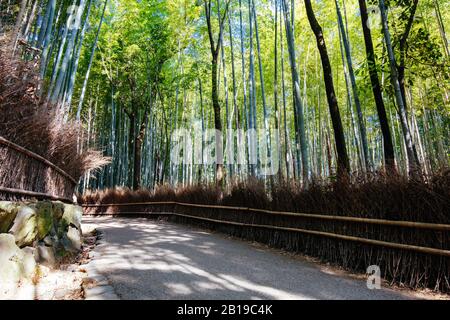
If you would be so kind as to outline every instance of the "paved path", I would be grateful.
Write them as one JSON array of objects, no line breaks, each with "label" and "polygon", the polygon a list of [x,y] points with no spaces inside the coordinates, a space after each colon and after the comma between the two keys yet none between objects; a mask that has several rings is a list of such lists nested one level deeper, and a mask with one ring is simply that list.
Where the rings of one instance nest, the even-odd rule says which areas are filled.
[{"label": "paved path", "polygon": [[92,263],[100,274],[106,277],[120,299],[406,299],[411,298],[406,293],[386,289],[376,290],[367,289],[365,280],[358,280],[352,277],[333,274],[313,263],[252,245],[243,241],[230,239],[223,235],[207,232],[191,227],[145,219],[103,218],[84,218],[84,224],[94,225],[104,233],[103,244],[95,249]]}]

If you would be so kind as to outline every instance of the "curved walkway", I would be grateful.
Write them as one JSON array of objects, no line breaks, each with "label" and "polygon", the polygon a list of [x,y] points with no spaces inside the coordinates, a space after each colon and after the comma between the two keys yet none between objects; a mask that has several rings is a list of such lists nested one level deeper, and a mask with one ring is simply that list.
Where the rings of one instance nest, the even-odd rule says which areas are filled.
[{"label": "curved walkway", "polygon": [[92,264],[98,273],[106,277],[120,299],[409,299],[413,297],[404,292],[387,289],[369,290],[364,279],[334,274],[300,257],[296,258],[241,241],[227,238],[226,236],[186,226],[146,219],[102,218],[84,217],[84,224],[97,227],[103,234],[102,245],[95,248]]}]

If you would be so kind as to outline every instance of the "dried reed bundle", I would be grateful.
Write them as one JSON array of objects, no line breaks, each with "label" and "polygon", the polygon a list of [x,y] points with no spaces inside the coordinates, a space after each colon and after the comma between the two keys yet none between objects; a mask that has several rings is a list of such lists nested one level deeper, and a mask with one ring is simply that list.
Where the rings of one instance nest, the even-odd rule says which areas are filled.
[{"label": "dried reed bundle", "polygon": [[[99,151],[89,149],[80,154],[77,147],[84,142],[80,139],[83,128],[80,123],[70,122],[65,123],[61,121],[60,110],[57,106],[48,103],[38,95],[40,81],[37,70],[38,65],[37,60],[24,61],[15,56],[11,56],[8,46],[9,41],[6,36],[0,43],[0,136],[41,156],[48,160],[77,180],[86,172],[100,167],[108,163],[108,159],[102,156]],[[0,146],[0,186],[46,193],[71,198],[74,190],[75,184],[40,162],[21,153],[4,146]],[[7,195],[0,195],[2,199]]]}]

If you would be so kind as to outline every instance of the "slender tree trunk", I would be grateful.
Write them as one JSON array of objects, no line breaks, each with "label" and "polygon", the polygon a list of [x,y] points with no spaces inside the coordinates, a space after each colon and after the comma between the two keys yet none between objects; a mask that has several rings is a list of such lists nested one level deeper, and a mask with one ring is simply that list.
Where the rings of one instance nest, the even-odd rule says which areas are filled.
[{"label": "slender tree trunk", "polygon": [[90,55],[90,58],[84,81],[82,87],[78,105],[76,116],[77,121],[80,121],[82,107],[84,99],[86,93],[87,85],[89,78],[90,72],[92,65],[96,49],[99,36],[105,13],[108,0],[105,0],[102,12],[96,34]]},{"label": "slender tree trunk", "polygon": [[410,15],[404,32],[400,40],[399,46],[400,56],[399,63],[397,67],[398,71],[398,79],[402,96],[404,103],[405,109],[407,109],[407,104],[405,84],[405,77],[406,61],[407,45],[407,41],[413,25],[418,4],[418,0],[413,0],[413,3],[411,9]]},{"label": "slender tree trunk", "polygon": [[238,130],[237,137],[237,141],[238,145],[236,149],[238,153],[237,161],[235,167],[237,172],[238,178],[240,173],[240,165],[242,161],[242,146],[241,121],[240,111],[239,109],[237,99],[236,73],[234,53],[234,44],[232,30],[231,18],[231,14],[232,13],[228,14],[229,35],[231,54],[232,77],[233,87],[233,106],[235,117],[236,129]]},{"label": "slender tree trunk", "polygon": [[[249,108],[247,104],[247,85],[245,67],[245,55],[244,36],[243,25],[242,4],[242,0],[239,0],[239,9],[240,31],[240,36],[241,58],[241,71],[242,75],[243,93],[243,111],[244,117],[247,123],[247,129],[249,129],[249,123],[248,125],[249,117],[249,111],[248,113]],[[249,146],[249,138],[247,134],[247,149]],[[245,122],[243,127],[245,128]],[[246,152],[245,148],[243,152]],[[248,160],[250,158],[247,158],[247,162]]]},{"label": "slender tree trunk", "polygon": [[68,40],[67,46],[65,52],[58,75],[56,79],[56,83],[53,91],[51,97],[52,103],[61,102],[63,93],[63,84],[68,76],[69,61],[73,58],[73,49],[75,45],[75,40],[79,30],[80,25],[86,2],[85,0],[80,0],[80,6],[76,10],[75,25],[70,25],[71,30],[69,31],[70,37]]},{"label": "slender tree trunk", "polygon": [[443,44],[445,54],[447,58],[450,56],[450,53],[448,44],[448,40],[446,34],[445,27],[443,21],[441,12],[438,0],[434,0],[435,13],[439,28],[441,37]]},{"label": "slender tree trunk", "polygon": [[[49,0],[46,11],[46,16],[44,25],[45,31],[41,31],[42,36],[42,40],[38,41],[38,47],[42,49],[41,61],[40,66],[40,78],[42,79],[44,78],[47,64],[47,62],[49,59],[50,43],[52,35],[54,15],[56,10],[56,0]],[[58,33],[56,30],[56,36]]]},{"label": "slender tree trunk", "polygon": [[60,41],[58,45],[58,52],[55,56],[52,68],[52,73],[50,81],[48,88],[47,96],[47,100],[51,101],[50,100],[56,84],[57,78],[59,74],[59,67],[63,58],[64,48],[66,47],[66,43],[71,29],[72,21],[71,17],[76,10],[76,5],[75,7],[76,0],[73,0],[70,9],[72,9],[62,16],[66,18],[66,22],[62,29],[63,29],[63,33]]},{"label": "slender tree trunk", "polygon": [[35,19],[39,2],[38,0],[35,0],[33,5],[29,16],[27,20],[23,34],[26,37],[28,37],[29,32],[33,23]]},{"label": "slender tree trunk", "polygon": [[[254,20],[255,28],[255,32],[257,47],[258,64],[259,70],[260,80],[261,94],[263,107],[264,127],[264,134],[267,151],[266,154],[269,160],[271,155],[270,131],[268,116],[267,106],[265,94],[265,87],[263,69],[262,61],[261,56],[260,42],[258,26],[257,18],[254,0],[252,0],[252,9]],[[256,96],[255,99],[256,101]]]},{"label": "slender tree trunk", "polygon": [[309,177],[309,170],[308,147],[306,140],[306,133],[304,119],[303,105],[300,90],[300,81],[296,63],[296,56],[293,32],[290,21],[288,9],[286,0],[282,0],[284,16],[285,20],[286,32],[291,69],[293,83],[294,99],[295,103],[294,108],[295,116],[298,130],[296,130],[296,142],[300,144],[302,167],[303,182],[308,185]]},{"label": "slender tree trunk", "polygon": [[144,113],[144,116],[140,126],[138,135],[135,137],[134,148],[134,159],[133,182],[133,190],[137,190],[141,188],[141,177],[142,149],[142,145],[146,130],[147,127],[148,115],[147,109]]},{"label": "slender tree trunk", "polygon": [[335,141],[338,157],[338,175],[348,173],[350,168],[343,128],[334,87],[332,75],[332,71],[326,46],[321,27],[316,19],[310,0],[304,0],[307,14],[311,27],[316,37],[318,49],[321,57],[324,77],[324,80],[327,93],[327,98],[334,131]]},{"label": "slender tree trunk", "polygon": [[17,17],[14,29],[13,28],[11,48],[12,47],[13,49],[12,51],[12,55],[14,55],[16,48],[17,42],[20,36],[20,33],[23,20],[27,7],[27,0],[21,0],[21,3],[20,10]]},{"label": "slender tree trunk", "polygon": [[[213,33],[211,19],[211,0],[204,0],[205,14],[207,23],[209,40],[210,40],[210,46],[212,58],[211,65],[212,99],[214,114],[214,120],[216,132],[216,166],[216,185],[222,185],[224,180],[223,159],[222,120],[221,119],[220,108],[218,93],[218,57],[221,46],[221,42],[225,19],[229,9],[230,0],[227,0],[224,14],[222,19],[219,19],[219,33],[217,41],[217,45],[214,38]],[[218,10],[220,10],[219,6]],[[220,11],[219,16],[220,18]]]},{"label": "slender tree trunk", "polygon": [[255,135],[250,134],[249,139],[249,157],[250,171],[252,176],[255,176],[257,172],[258,153],[256,140],[257,140],[256,132],[257,128],[256,119],[256,114],[257,110],[256,103],[256,88],[254,59],[253,38],[253,16],[251,6],[251,0],[248,0],[249,31],[249,70],[249,128]]},{"label": "slender tree trunk", "polygon": [[65,114],[68,115],[72,99],[73,92],[74,88],[76,75],[77,73],[80,55],[83,43],[84,38],[89,22],[92,0],[90,0],[87,10],[85,21],[81,32],[78,38],[77,48],[75,50],[75,54],[73,58],[73,65],[69,80],[67,96],[63,102],[63,107]]},{"label": "slender tree trunk", "polygon": [[280,44],[281,64],[282,90],[283,112],[283,116],[284,138],[284,155],[286,170],[286,175],[287,181],[290,181],[290,166],[291,160],[290,153],[291,155],[290,148],[290,137],[288,133],[287,114],[286,99],[285,76],[285,68],[284,57],[285,55],[283,42],[283,16],[280,10]]},{"label": "slender tree trunk", "polygon": [[[274,0],[275,17],[274,22],[275,39],[274,42],[274,85],[274,103],[275,119],[275,123],[276,137],[279,143],[280,135],[280,120],[278,102],[278,4],[277,0]],[[281,164],[281,151],[282,149],[278,142],[276,145],[277,151],[277,160],[279,164],[278,173],[277,171],[278,178],[278,182],[281,183],[283,178]]]},{"label": "slender tree trunk", "polygon": [[[226,144],[227,151],[226,158],[228,165],[229,178],[232,178],[234,174],[232,161],[234,154],[232,147],[233,144],[231,140],[232,136],[232,121],[230,116],[229,107],[229,99],[228,82],[226,64],[225,59],[225,55],[223,43],[223,36],[220,40],[221,52],[221,59],[223,71],[224,90],[225,94],[225,114],[226,122],[226,137],[227,137],[226,141],[227,145]],[[220,18],[220,11],[219,13],[219,20]]]},{"label": "slender tree trunk", "polygon": [[339,7],[338,0],[335,0],[335,4],[337,13],[340,32],[345,50],[345,54],[347,61],[348,70],[352,88],[354,101],[357,112],[358,121],[358,125],[361,136],[362,149],[363,153],[363,158],[366,170],[370,170],[372,166],[369,160],[368,151],[367,136],[364,118],[359,97],[358,87],[356,81],[351,54],[349,41],[344,24],[341,12]]},{"label": "slender tree trunk", "polygon": [[358,160],[359,168],[362,170],[366,170],[367,166],[365,166],[365,162],[363,159],[368,159],[369,155],[365,155],[361,153],[359,141],[358,135],[359,137],[358,131],[355,125],[354,114],[352,100],[351,91],[349,81],[349,75],[347,70],[347,66],[345,60],[342,45],[341,33],[339,33],[340,37],[340,41],[341,57],[344,71],[344,75],[347,93],[347,103],[351,120],[351,127],[353,131],[354,143],[356,150]]},{"label": "slender tree trunk", "polygon": [[381,12],[383,32],[384,33],[385,43],[389,58],[391,74],[391,81],[394,88],[396,101],[398,109],[405,141],[407,151],[409,168],[410,172],[420,171],[420,165],[415,146],[412,140],[410,129],[408,123],[406,109],[401,90],[398,77],[398,71],[394,52],[392,47],[391,38],[388,26],[388,20],[384,0],[380,0],[379,7]]},{"label": "slender tree trunk", "polygon": [[383,99],[376,65],[374,49],[371,35],[371,31],[369,26],[368,13],[366,5],[366,0],[359,0],[360,14],[362,22],[362,26],[366,50],[366,54],[368,62],[368,66],[372,88],[383,137],[383,141],[385,164],[389,170],[395,170],[395,156],[390,129],[385,106]]}]

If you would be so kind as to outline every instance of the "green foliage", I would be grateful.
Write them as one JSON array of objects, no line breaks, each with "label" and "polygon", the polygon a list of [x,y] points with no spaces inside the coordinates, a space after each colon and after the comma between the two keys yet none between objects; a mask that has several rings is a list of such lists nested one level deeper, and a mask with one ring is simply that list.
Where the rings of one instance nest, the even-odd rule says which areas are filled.
[{"label": "green foliage", "polygon": [[[128,125],[124,110],[134,111],[140,120],[153,102],[154,129],[161,137],[155,138],[163,150],[173,129],[182,125],[189,126],[202,118],[199,101],[203,101],[203,118],[206,127],[213,127],[213,115],[211,98],[211,55],[203,1],[176,0],[113,1],[109,4],[92,69],[83,111],[85,122],[95,101],[97,106],[93,125],[105,144],[109,139],[114,111],[118,134],[123,136]],[[414,112],[419,116],[426,110],[438,110],[439,123],[444,131],[449,121],[449,58],[446,54],[436,14],[436,5],[439,6],[444,26],[448,25],[450,6],[445,0],[424,0],[419,2],[413,23],[404,47],[405,81]],[[294,29],[298,68],[305,111],[307,137],[318,163],[325,160],[326,149],[318,150],[333,133],[329,118],[320,58],[302,1],[294,1]],[[358,2],[354,0],[339,0],[350,44],[354,69],[373,159],[381,157],[381,133],[369,76]],[[249,101],[244,105],[244,85],[242,77],[241,48],[244,52],[245,81],[249,81],[249,23],[248,0],[242,0],[243,49],[240,40],[239,0],[232,0],[230,6],[231,36],[234,44],[231,48],[229,24],[226,20],[223,38],[223,50],[227,73],[228,105],[230,115],[233,105],[232,52],[234,57],[237,108],[244,128]],[[313,1],[313,8],[324,34],[333,71],[333,78],[353,167],[357,168],[357,151],[353,139],[352,123],[342,61],[336,10],[334,1]],[[275,127],[275,84],[274,9],[275,0],[254,0],[259,32],[262,67],[270,127]],[[396,145],[397,157],[402,158],[401,135],[390,80],[390,71],[379,20],[378,1],[368,0],[369,15],[378,71]],[[293,114],[292,83],[284,25],[277,21],[279,38],[277,50],[278,58],[278,109],[283,107],[281,76],[281,45],[284,46],[284,67],[287,134],[292,141],[295,133]],[[414,4],[414,0],[391,0],[387,2],[389,25],[398,64],[402,55],[400,45]],[[97,7],[90,22],[91,28],[87,34],[81,58],[74,98],[75,104],[80,91],[81,77],[85,74],[100,12]],[[255,37],[254,40],[257,122],[261,127],[264,120],[261,89]],[[219,99],[221,106],[223,123],[226,123],[225,105],[226,101],[222,61],[219,61]],[[212,1],[212,28],[217,37],[218,23],[217,1]],[[226,1],[222,0],[218,3],[223,14]],[[428,146],[429,153],[436,152],[436,146]],[[332,166],[334,164],[333,145],[331,145]],[[202,96],[200,100],[200,83],[202,87]],[[114,101],[116,111],[111,107]],[[233,127],[238,126],[233,119]]]}]

